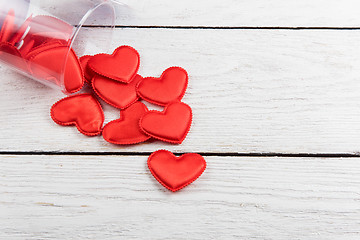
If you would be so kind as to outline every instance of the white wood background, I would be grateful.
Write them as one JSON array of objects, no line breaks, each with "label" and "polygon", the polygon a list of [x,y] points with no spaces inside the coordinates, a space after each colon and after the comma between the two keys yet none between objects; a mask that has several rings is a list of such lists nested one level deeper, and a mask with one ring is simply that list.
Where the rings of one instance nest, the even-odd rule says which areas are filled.
[{"label": "white wood background", "polygon": [[[76,129],[58,126],[50,120],[49,111],[51,105],[64,96],[1,66],[0,98],[0,239],[340,239],[360,239],[360,159],[345,156],[357,156],[360,151],[360,32],[359,2],[354,0],[324,0],[284,1],[276,0],[208,1],[130,0],[124,2],[129,6],[121,8],[117,24],[123,26],[148,26],[148,28],[115,28],[113,48],[124,43],[133,46],[140,52],[142,62],[140,73],[144,76],[157,76],[169,66],[178,65],[188,70],[190,76],[189,89],[184,99],[194,110],[194,123],[186,141],[181,145],[176,146],[159,142],[152,142],[130,147],[121,147],[108,144],[99,137],[89,138],[78,133]],[[178,193],[170,193],[154,180],[146,167],[146,154],[163,148],[176,152],[203,152],[207,154],[208,168],[198,180]],[[101,48],[105,40],[101,28],[85,28],[93,37],[93,50]],[[107,121],[118,118],[119,111],[104,105]],[[49,1],[48,8],[65,15],[61,2]],[[262,153],[289,157],[252,157]],[[181,28],[175,26],[203,26],[211,29]],[[280,30],[275,27],[306,28],[302,30],[286,29]],[[256,29],[235,29],[230,27],[260,28]],[[309,157],[295,157],[309,153]],[[247,157],[234,156],[240,153]],[[328,154],[328,159],[319,154]],[[215,27],[229,27],[223,30]]]}]

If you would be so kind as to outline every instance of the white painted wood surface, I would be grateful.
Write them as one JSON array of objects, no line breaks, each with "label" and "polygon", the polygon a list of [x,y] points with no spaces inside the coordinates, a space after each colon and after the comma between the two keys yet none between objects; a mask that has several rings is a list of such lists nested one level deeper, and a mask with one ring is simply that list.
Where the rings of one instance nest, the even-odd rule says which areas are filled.
[{"label": "white painted wood surface", "polygon": [[360,232],[360,208],[359,199],[360,169],[358,165],[360,159],[292,158],[253,158],[207,157],[208,168],[198,180],[188,187],[174,194],[166,190],[152,178],[146,166],[146,157],[126,156],[101,157],[85,156],[78,157],[56,156],[0,156],[0,239],[285,239],[358,239]]},{"label": "white painted wood surface", "polygon": [[[188,137],[182,145],[168,145],[157,141],[130,147],[119,147],[107,143],[100,137],[90,138],[79,134],[75,128],[58,126],[54,124],[49,116],[49,109],[54,102],[64,96],[7,70],[2,70],[0,105],[2,112],[0,119],[2,126],[0,133],[1,151],[123,151],[129,152],[152,151],[163,148],[179,152],[273,152],[294,153],[355,153],[360,151],[360,44],[360,31],[320,31],[218,30],[195,30],[175,30],[153,29],[115,29],[115,45],[127,44],[135,47],[140,52],[142,63],[139,73],[145,76],[160,76],[161,72],[172,65],[178,65],[187,69],[190,75],[189,88],[183,100],[193,108],[194,122]],[[108,121],[119,117],[119,111],[104,105]],[[101,29],[90,29],[98,45],[102,47]]]},{"label": "white painted wood surface", "polygon": [[[155,76],[171,65],[178,65],[187,69],[190,75],[189,89],[184,99],[194,110],[194,123],[186,141],[178,146],[155,142],[129,147],[121,147],[108,144],[99,137],[91,138],[83,136],[74,128],[57,126],[50,120],[49,111],[52,104],[64,96],[0,66],[0,152],[65,151],[61,156],[38,156],[0,155],[0,239],[236,239],[360,239],[360,171],[358,158],[284,158],[206,157],[208,168],[198,180],[178,193],[170,193],[153,179],[146,166],[146,156],[69,156],[66,152],[149,152],[164,148],[175,152],[246,153],[360,153],[360,46],[360,31],[309,30],[303,31],[281,30],[115,29],[113,47],[126,43],[139,50],[142,58],[141,75]],[[116,25],[138,26],[273,27],[359,27],[358,1],[312,0],[241,0],[207,1],[123,0],[129,7],[122,7]],[[62,1],[42,1],[49,12],[72,19],[72,24],[77,24],[77,13],[71,7],[63,11],[66,0]],[[104,28],[84,29],[92,37],[94,45],[86,46],[94,53],[104,47]],[[107,121],[117,118],[120,112],[104,104]]]}]

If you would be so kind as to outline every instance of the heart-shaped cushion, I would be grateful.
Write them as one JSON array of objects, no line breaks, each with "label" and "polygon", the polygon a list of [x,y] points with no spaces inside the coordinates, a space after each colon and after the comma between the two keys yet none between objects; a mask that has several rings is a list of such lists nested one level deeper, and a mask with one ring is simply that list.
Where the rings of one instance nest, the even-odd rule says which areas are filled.
[{"label": "heart-shaped cushion", "polygon": [[1,28],[0,33],[0,42],[8,42],[15,31],[15,13],[13,9],[11,9],[6,16]]},{"label": "heart-shaped cushion", "polygon": [[136,91],[136,86],[143,78],[139,75],[135,76],[131,82],[127,84],[123,83],[97,75],[93,78],[92,83],[93,88],[97,95],[103,99],[104,101],[113,106],[120,109],[124,109],[128,107],[138,100],[138,97]]},{"label": "heart-shaped cushion", "polygon": [[[38,15],[34,17],[30,16],[23,25],[20,29],[26,28],[25,30],[29,29],[29,30],[24,38],[19,44],[21,52],[25,55],[31,50],[47,43],[56,41],[61,43],[64,46],[68,46],[71,40],[74,27],[63,21],[57,18],[49,16],[42,15]],[[18,37],[22,38],[22,36],[18,35]]]},{"label": "heart-shaped cushion", "polygon": [[[38,50],[36,52],[32,51],[29,55],[30,67],[32,74],[38,78],[47,80],[52,81],[59,82],[59,84],[63,78],[65,89],[68,93],[74,93],[82,89],[84,82],[84,77],[82,68],[78,58],[75,52],[70,48],[66,46],[55,46],[51,48],[36,49]],[[65,59],[67,55],[67,60],[65,61]],[[65,69],[64,66],[65,62],[66,63]]]},{"label": "heart-shaped cushion", "polygon": [[[49,50],[53,48],[60,47],[65,47],[63,43],[59,41],[55,40],[49,42],[45,42],[37,46],[35,46],[35,42],[33,41],[31,41],[24,43],[20,49],[20,52],[24,55],[26,59],[30,59],[42,52]],[[65,57],[64,55],[63,59]],[[29,50],[24,50],[27,49]]]},{"label": "heart-shaped cushion", "polygon": [[40,35],[45,38],[56,39],[58,39],[66,41],[70,40],[73,34],[74,29],[75,30],[74,26],[71,25],[55,17],[50,16],[46,15],[38,15],[34,17],[33,17],[30,23],[29,24],[30,29],[29,31],[29,35],[36,35],[34,34]]},{"label": "heart-shaped cushion", "polygon": [[68,40],[61,39],[64,37],[61,34],[57,35],[56,33],[52,34],[54,36],[49,38],[48,33],[38,33],[32,35],[28,34],[24,39],[24,41],[23,45],[25,46],[28,42],[33,41],[34,41],[34,48],[42,45],[47,43],[56,41],[61,43],[62,45],[66,46],[70,45],[69,44]]},{"label": "heart-shaped cushion", "polygon": [[89,60],[93,57],[90,55],[86,55],[84,56],[83,56],[79,59],[84,73],[85,81],[90,84],[93,78],[96,74],[88,65]]},{"label": "heart-shaped cushion", "polygon": [[160,150],[153,153],[148,159],[148,166],[152,174],[157,180],[161,184],[168,189],[174,192],[179,190],[185,187],[194,181],[203,173],[206,168],[206,162],[204,158],[199,154],[191,153],[185,154],[177,158],[173,153],[165,150]]},{"label": "heart-shaped cushion", "polygon": [[178,144],[182,143],[186,137],[190,129],[191,124],[192,120],[192,112],[191,108],[187,104],[180,102],[173,102],[165,107],[164,112],[154,111],[150,111],[143,116],[140,121],[140,126],[143,131],[149,135],[157,139],[167,142]]},{"label": "heart-shaped cushion", "polygon": [[106,125],[103,130],[103,138],[110,143],[124,145],[135,144],[143,142],[151,138],[141,130],[139,126],[139,121],[142,116],[148,111],[147,107],[141,102],[137,102],[125,110],[121,112],[121,118],[117,120],[111,122]]},{"label": "heart-shaped cushion", "polygon": [[32,35],[28,33],[25,38],[21,41],[19,45],[19,49],[23,54],[25,56],[31,54],[35,54],[33,53],[40,51],[38,50],[43,50],[49,46],[56,44],[62,46],[68,46],[68,45],[67,41],[62,40],[55,37],[54,38],[50,38],[42,35],[41,33],[35,34]]},{"label": "heart-shaped cushion", "polygon": [[134,78],[139,68],[140,64],[140,57],[138,52],[133,48],[129,46],[121,46],[116,49],[112,55],[104,54],[99,54],[92,57],[88,63],[91,69],[98,74],[121,82],[128,83]]},{"label": "heart-shaped cushion", "polygon": [[100,135],[104,121],[104,114],[102,108],[100,104],[94,96],[90,94],[78,94],[63,99],[54,104],[51,109],[51,116],[54,121],[58,124],[63,126],[76,125],[79,131],[85,135],[91,136]]},{"label": "heart-shaped cushion", "polygon": [[151,77],[145,78],[138,84],[137,88],[137,92],[140,97],[145,100],[152,103],[162,106],[164,106],[176,100],[180,101],[184,95],[186,91],[188,83],[188,75],[186,71],[182,68],[178,67],[171,67],[164,71],[160,78],[155,78]]},{"label": "heart-shaped cushion", "polygon": [[30,39],[30,40],[26,42],[22,41],[21,48],[20,46],[19,50],[24,57],[27,58],[28,54],[34,49],[35,45],[35,41],[32,39]]},{"label": "heart-shaped cushion", "polygon": [[31,21],[32,21],[32,15],[26,19],[26,20],[19,28],[14,34],[9,42],[10,44],[14,45],[18,43],[22,38],[27,30]]},{"label": "heart-shaped cushion", "polygon": [[22,70],[28,72],[29,72],[28,66],[22,55],[18,49],[12,45],[6,42],[2,42],[1,44],[0,42],[0,60],[4,61],[5,62],[20,70]]}]

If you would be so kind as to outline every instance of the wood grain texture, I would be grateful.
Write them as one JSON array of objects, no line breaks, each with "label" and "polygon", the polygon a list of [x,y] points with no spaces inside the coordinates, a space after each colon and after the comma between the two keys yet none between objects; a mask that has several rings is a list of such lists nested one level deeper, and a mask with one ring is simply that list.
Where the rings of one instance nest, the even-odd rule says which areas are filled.
[{"label": "wood grain texture", "polygon": [[359,159],[256,158],[207,157],[208,168],[198,180],[186,188],[174,194],[165,189],[153,179],[146,166],[146,157],[104,156],[57,157],[41,156],[0,156],[0,239],[341,239],[358,239],[360,232],[360,210],[359,197],[360,171],[358,167]]},{"label": "wood grain texture", "polygon": [[[182,145],[169,145],[157,141],[134,146],[119,147],[107,143],[100,137],[90,138],[79,134],[75,128],[58,126],[52,122],[49,116],[49,110],[52,104],[64,96],[8,70],[1,68],[0,123],[0,151],[104,151],[151,152],[164,147],[176,152],[246,152],[319,153],[357,153],[360,149],[360,95],[358,89],[360,89],[360,31],[300,31],[206,30],[196,30],[126,29],[116,29],[114,47],[123,44],[134,46],[140,52],[142,64],[139,73],[144,76],[160,76],[163,70],[174,65],[183,66],[190,74],[189,87],[183,100],[193,108],[194,120],[190,133]],[[101,29],[87,29],[88,33],[96,40],[92,43],[101,48],[103,42]],[[108,121],[119,117],[119,112],[103,103]]]},{"label": "wood grain texture", "polygon": [[[171,0],[120,0],[127,5],[117,7],[118,16],[116,21],[116,25],[138,26],[198,26],[215,27],[219,26],[234,27],[305,27],[359,27],[359,16],[358,11],[360,4],[358,0],[345,0],[341,1],[333,0],[285,0],[223,0],[219,1],[211,0],[185,0],[181,1]],[[77,24],[79,19],[83,16],[84,12],[75,7],[63,7],[70,6],[66,2],[73,4],[74,0],[62,0],[64,1],[50,0],[44,1],[38,0],[49,12],[66,19],[73,24]],[[103,20],[100,15],[96,20],[89,23],[97,25],[102,23]],[[86,5],[84,0],[78,0],[79,4]],[[92,0],[93,4],[100,0]]]},{"label": "wood grain texture", "polygon": [[[176,146],[155,141],[135,146],[118,147],[107,143],[100,137],[90,138],[79,134],[75,128],[58,126],[50,120],[49,111],[51,104],[65,96],[0,66],[0,152],[8,151],[113,152],[150,152],[163,148],[176,152],[245,153],[257,152],[300,153],[359,153],[360,147],[360,59],[360,31],[303,31],[253,30],[115,29],[112,49],[123,44],[134,46],[140,52],[142,59],[140,73],[144,76],[158,76],[168,67],[176,65],[186,68],[190,75],[190,85],[184,99],[194,110],[194,122],[188,138],[182,145]],[[283,158],[207,157],[208,167],[203,176],[186,188],[175,194],[169,192],[153,179],[146,165],[147,156],[30,156],[0,155],[0,239],[230,239],[358,239],[360,234],[360,179],[359,158]],[[359,27],[358,0],[310,0],[226,0],[222,1],[122,0],[128,5],[118,7],[117,25],[128,26],[278,27]],[[68,4],[84,4],[84,0],[34,0],[48,12],[77,25],[84,12]],[[91,55],[106,48],[107,36],[103,28],[85,29],[78,40],[77,49]],[[119,117],[119,112],[103,103],[107,122]],[[106,24],[99,14],[95,20],[85,23],[92,25]],[[87,7],[99,0],[90,0]]]},{"label": "wood grain texture", "polygon": [[309,27],[313,26],[332,27],[359,26],[359,16],[356,10],[360,5],[359,1],[353,0],[338,1],[334,0],[305,0],[301,1],[293,0],[245,0],[240,1],[236,0],[231,0],[213,1],[204,0],[190,1],[192,0],[178,1],[158,0],[154,1],[140,0],[137,1],[129,0],[122,1],[129,6],[130,11],[126,11],[126,8],[120,8],[120,12],[117,23],[121,25],[146,25],[195,26],[252,26],[256,27],[261,26],[283,26],[296,27],[300,26]]}]

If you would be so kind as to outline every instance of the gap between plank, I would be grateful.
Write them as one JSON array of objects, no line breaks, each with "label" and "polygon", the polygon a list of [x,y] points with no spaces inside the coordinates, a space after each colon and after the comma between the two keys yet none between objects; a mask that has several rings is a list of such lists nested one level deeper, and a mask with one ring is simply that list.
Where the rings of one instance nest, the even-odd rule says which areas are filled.
[{"label": "gap between plank", "polygon": [[[214,26],[215,27],[203,26],[138,26],[118,25],[114,28],[125,29],[195,29],[224,30],[360,30],[360,27],[248,27],[242,26],[236,27]],[[271,152],[267,153],[249,153],[225,152],[221,153],[205,152],[197,152],[203,156],[236,157],[278,157],[297,158],[301,157],[316,158],[356,158],[360,157],[360,153],[275,153]],[[53,156],[57,155],[72,156],[148,156],[152,154],[152,152],[59,152],[55,151],[43,152],[32,151],[28,152],[14,151],[0,151],[0,155],[18,155],[22,156],[31,155],[46,155]],[[101,25],[82,25],[86,28],[111,28],[111,26]],[[178,152],[174,155],[181,155],[185,152]]]},{"label": "gap between plank", "polygon": [[[208,156],[231,157],[283,157],[292,158],[290,157],[297,158],[301,157],[316,158],[356,158],[360,157],[360,153],[246,153],[226,152],[222,153],[202,152],[196,152],[203,156]],[[1,151],[0,155],[18,155],[22,156],[31,155],[48,155],[53,156],[57,155],[72,156],[150,156],[153,152],[55,152],[57,151],[51,152],[39,152],[35,151],[31,152],[7,151]],[[174,155],[181,155],[186,152],[178,152]]]},{"label": "gap between plank", "polygon": [[[216,26],[212,26],[214,27],[208,26],[147,26],[125,25],[116,25],[115,28],[121,28],[144,29],[197,29],[230,30],[360,30],[360,27],[271,27],[273,26],[267,27],[252,27],[240,26],[236,27]],[[81,27],[90,28],[110,28],[113,26],[105,25],[84,25]]]}]

